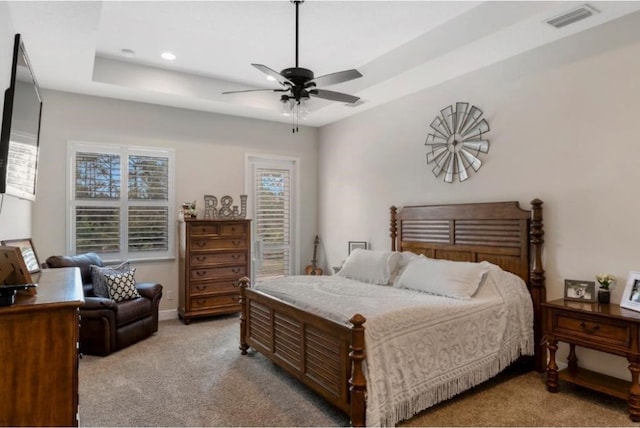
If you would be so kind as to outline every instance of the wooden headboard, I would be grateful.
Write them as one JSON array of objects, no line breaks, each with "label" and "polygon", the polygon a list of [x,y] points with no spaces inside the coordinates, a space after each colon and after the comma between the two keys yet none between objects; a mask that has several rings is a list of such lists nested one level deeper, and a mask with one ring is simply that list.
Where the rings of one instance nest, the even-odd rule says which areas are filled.
[{"label": "wooden headboard", "polygon": [[462,204],[406,206],[401,208],[391,207],[391,217],[390,234],[392,242],[391,249],[399,251],[409,251],[432,258],[474,262],[487,261],[519,276],[526,282],[532,297],[534,309],[534,331],[536,347],[535,369],[543,372],[546,361],[546,353],[542,344],[541,303],[546,301],[545,278],[542,263],[543,226],[542,219],[542,200],[536,199],[531,202],[532,207],[531,211],[520,209],[518,202],[501,202]]}]

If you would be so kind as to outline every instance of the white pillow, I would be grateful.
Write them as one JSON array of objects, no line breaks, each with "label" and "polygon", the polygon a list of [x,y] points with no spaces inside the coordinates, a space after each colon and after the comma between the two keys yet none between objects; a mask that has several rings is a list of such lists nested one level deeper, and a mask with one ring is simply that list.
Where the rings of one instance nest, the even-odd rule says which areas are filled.
[{"label": "white pillow", "polygon": [[418,258],[422,257],[424,258],[425,256],[421,254],[419,255],[415,253],[408,251],[404,251],[400,253],[400,258],[398,264],[397,271],[393,274],[391,279],[394,287],[402,273],[406,268],[410,262]]},{"label": "white pillow", "polygon": [[395,283],[395,287],[410,289],[432,294],[465,300],[470,300],[475,293],[491,266],[488,262],[477,263],[440,260],[423,257],[419,257],[411,261],[403,271]]},{"label": "white pillow", "polygon": [[396,272],[400,258],[400,252],[374,250],[354,249],[350,254],[341,269],[337,274],[344,277],[370,283],[382,285],[388,285],[392,279],[392,275]]}]

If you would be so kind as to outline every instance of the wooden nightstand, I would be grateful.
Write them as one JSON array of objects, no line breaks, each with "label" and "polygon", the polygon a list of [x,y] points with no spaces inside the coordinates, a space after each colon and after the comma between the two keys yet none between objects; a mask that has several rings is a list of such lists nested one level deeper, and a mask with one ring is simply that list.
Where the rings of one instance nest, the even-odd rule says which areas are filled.
[{"label": "wooden nightstand", "polygon": [[[630,418],[636,422],[640,421],[640,313],[622,308],[618,305],[612,304],[584,303],[560,299],[542,304],[544,338],[549,354],[549,361],[547,367],[547,389],[551,392],[557,392],[559,379],[627,400]],[[578,367],[575,346],[584,347],[628,358],[632,381],[629,382]],[[567,368],[559,372],[556,360],[556,353],[558,340],[570,344]]]}]

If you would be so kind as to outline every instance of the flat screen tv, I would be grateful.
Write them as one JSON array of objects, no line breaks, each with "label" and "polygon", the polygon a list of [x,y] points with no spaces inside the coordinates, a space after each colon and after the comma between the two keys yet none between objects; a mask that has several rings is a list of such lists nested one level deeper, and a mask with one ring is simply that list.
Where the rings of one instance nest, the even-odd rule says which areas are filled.
[{"label": "flat screen tv", "polygon": [[39,141],[42,104],[38,85],[34,75],[20,34],[15,34],[10,85],[5,92],[0,141],[0,194],[7,194],[30,200],[35,200]]}]

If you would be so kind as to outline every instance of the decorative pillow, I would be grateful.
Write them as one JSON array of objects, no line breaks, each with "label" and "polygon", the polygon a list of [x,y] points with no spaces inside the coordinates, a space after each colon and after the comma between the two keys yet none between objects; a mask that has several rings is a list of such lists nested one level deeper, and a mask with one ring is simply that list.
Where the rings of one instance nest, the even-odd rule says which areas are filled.
[{"label": "decorative pillow", "polygon": [[135,274],[135,268],[125,273],[121,273],[105,274],[106,281],[110,298],[118,302],[141,297],[136,288],[136,284],[134,276]]},{"label": "decorative pillow", "polygon": [[94,265],[91,265],[91,278],[94,290],[94,294],[99,297],[110,298],[106,282],[104,275],[107,274],[124,273],[131,270],[129,261],[125,261],[119,265],[102,267]]},{"label": "decorative pillow", "polygon": [[400,258],[400,253],[398,252],[375,250],[356,249],[352,251],[341,269],[337,274],[344,277],[370,283],[382,285],[388,285],[392,280],[392,275],[396,272]]},{"label": "decorative pillow", "polygon": [[411,289],[431,294],[466,300],[470,300],[482,282],[491,265],[487,262],[475,263],[432,259],[425,257],[420,257],[411,261],[406,267],[395,283],[395,287]]}]

